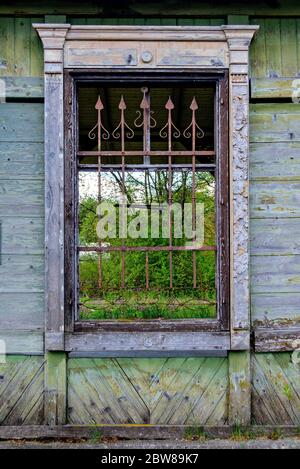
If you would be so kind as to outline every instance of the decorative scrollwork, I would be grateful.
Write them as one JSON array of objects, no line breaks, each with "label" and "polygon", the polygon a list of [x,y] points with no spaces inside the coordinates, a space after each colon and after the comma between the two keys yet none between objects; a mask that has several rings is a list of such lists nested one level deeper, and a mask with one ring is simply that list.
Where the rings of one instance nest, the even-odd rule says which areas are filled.
[{"label": "decorative scrollwork", "polygon": [[90,130],[88,134],[88,138],[92,140],[96,139],[97,136],[99,141],[98,145],[102,139],[107,140],[109,139],[110,135],[108,131],[104,126],[102,122],[102,118],[101,113],[104,108],[100,95],[99,94],[97,101],[95,105],[95,108],[98,112],[98,117],[97,122],[94,127]]},{"label": "decorative scrollwork", "polygon": [[159,132],[160,137],[163,138],[170,138],[172,134],[174,138],[178,138],[182,135],[181,134],[180,130],[177,128],[172,119],[172,111],[175,107],[173,102],[170,96],[169,96],[168,100],[165,106],[165,110],[166,108],[168,112],[168,117],[167,122],[162,128]]},{"label": "decorative scrollwork", "polygon": [[196,112],[199,108],[196,100],[194,96],[193,99],[191,103],[190,108],[192,112],[192,118],[191,122],[182,133],[183,136],[188,139],[192,137],[196,138],[196,137],[200,139],[204,137],[205,135],[204,131],[199,126],[196,121]]},{"label": "decorative scrollwork", "polygon": [[[125,136],[129,139],[133,138],[134,136],[134,132],[132,128],[128,125],[125,119],[125,111],[127,107],[124,99],[122,94],[120,100],[119,105],[118,107],[121,112],[121,118],[119,123],[115,129],[113,130],[112,134],[111,134],[114,139],[120,139],[122,135],[123,131]],[[124,130],[127,129],[127,131]]]}]

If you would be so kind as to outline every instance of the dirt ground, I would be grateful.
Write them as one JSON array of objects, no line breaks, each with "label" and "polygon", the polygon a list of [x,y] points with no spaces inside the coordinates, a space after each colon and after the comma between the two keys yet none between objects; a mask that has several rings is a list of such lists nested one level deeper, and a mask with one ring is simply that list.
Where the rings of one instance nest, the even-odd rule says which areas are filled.
[{"label": "dirt ground", "polygon": [[193,441],[179,440],[172,441],[168,440],[134,440],[118,441],[96,442],[87,441],[77,442],[49,441],[50,442],[28,441],[4,441],[0,442],[0,450],[9,449],[92,449],[96,450],[119,449],[143,449],[154,450],[163,449],[167,450],[178,449],[190,450],[213,449],[300,449],[300,437],[296,438],[285,438],[274,440],[263,438],[236,441],[232,439],[210,439]]}]

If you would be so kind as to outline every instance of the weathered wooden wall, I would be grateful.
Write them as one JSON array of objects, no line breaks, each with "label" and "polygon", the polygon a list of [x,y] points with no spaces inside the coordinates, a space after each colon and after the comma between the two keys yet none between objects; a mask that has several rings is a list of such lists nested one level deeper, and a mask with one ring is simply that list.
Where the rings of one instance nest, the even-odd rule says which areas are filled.
[{"label": "weathered wooden wall", "polygon": [[[300,25],[298,4],[287,2],[275,11],[263,4],[230,8],[223,6],[216,10],[207,5],[200,8],[199,4],[172,7],[173,17],[163,18],[166,10],[158,6],[133,4],[132,16],[102,15],[101,7],[88,4],[85,8],[87,17],[81,17],[82,3],[73,2],[66,8],[61,1],[47,10],[46,5],[14,7],[14,3],[0,5],[0,32],[0,79],[4,80],[8,102],[0,104],[0,219],[2,230],[0,277],[0,339],[7,339],[8,352],[13,354],[5,365],[0,364],[0,425],[43,423],[44,368],[43,345],[44,315],[44,200],[42,47],[31,26],[32,22],[70,22],[74,24],[169,24],[202,25],[230,23],[250,23],[262,26],[251,49],[251,115],[250,124],[251,260],[252,318],[254,326],[272,322],[295,322],[300,320],[300,116],[299,105],[292,103],[293,80],[300,76]],[[114,423],[205,424],[218,425],[231,422],[235,411],[230,395],[240,374],[239,364],[248,362],[242,357],[241,362],[232,355],[228,358],[110,359],[70,358],[67,362],[67,422],[75,424]],[[252,355],[252,420],[259,424],[300,424],[300,367],[291,363],[290,353]],[[46,366],[46,382],[52,386],[56,377],[49,375]],[[25,358],[24,354],[39,355]],[[62,395],[59,405],[64,406]]]}]

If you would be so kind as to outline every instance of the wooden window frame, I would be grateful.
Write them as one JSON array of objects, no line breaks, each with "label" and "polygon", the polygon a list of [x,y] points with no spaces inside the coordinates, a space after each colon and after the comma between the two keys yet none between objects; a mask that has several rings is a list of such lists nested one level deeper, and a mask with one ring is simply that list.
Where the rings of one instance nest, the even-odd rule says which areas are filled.
[{"label": "wooden window frame", "polygon": [[[249,245],[249,202],[248,144],[249,126],[248,112],[249,92],[248,67],[248,50],[253,35],[258,28],[254,26],[178,27],[83,26],[40,24],[35,26],[44,44],[45,84],[45,176],[46,198],[45,218],[46,268],[46,311],[45,350],[62,350],[72,353],[95,353],[101,356],[113,356],[181,354],[196,355],[203,354],[224,353],[230,350],[248,350],[250,345]],[[65,281],[69,259],[65,257],[65,245],[71,246],[74,233],[67,230],[65,235],[65,220],[72,216],[72,206],[67,195],[74,188],[65,186],[65,173],[73,169],[65,165],[65,141],[67,147],[74,138],[74,128],[70,112],[74,99],[68,90],[74,88],[66,85],[72,74],[99,72],[103,69],[107,72],[119,69],[130,71],[153,70],[161,72],[165,69],[179,74],[186,71],[219,75],[228,73],[229,101],[225,117],[225,105],[221,106],[221,119],[229,119],[229,161],[230,191],[229,195],[230,217],[229,226],[230,256],[230,314],[220,322],[196,320],[174,325],[172,321],[135,323],[129,331],[122,323],[76,322],[73,315],[67,313],[72,307],[72,300]],[[176,55],[173,49],[176,42]]]},{"label": "wooden window frame", "polygon": [[[69,70],[64,73],[65,119],[65,150],[64,154],[65,164],[65,292],[66,296],[65,309],[66,328],[71,332],[92,333],[99,331],[120,334],[120,333],[173,332],[220,332],[229,331],[230,296],[229,283],[229,202],[228,147],[228,72],[221,70],[216,73],[204,70],[182,73],[167,70],[151,71],[130,72],[122,70],[86,71]],[[109,320],[76,320],[77,304],[74,286],[78,285],[76,251],[76,221],[77,190],[75,186],[78,139],[77,131],[78,125],[77,119],[78,85],[84,83],[94,83],[99,81],[103,83],[116,83],[120,80],[127,82],[142,83],[146,80],[153,82],[164,80],[178,83],[201,82],[214,83],[216,87],[215,110],[216,174],[217,178],[216,197],[217,279],[217,319],[153,320],[124,321]],[[104,344],[105,350],[108,345]]]}]

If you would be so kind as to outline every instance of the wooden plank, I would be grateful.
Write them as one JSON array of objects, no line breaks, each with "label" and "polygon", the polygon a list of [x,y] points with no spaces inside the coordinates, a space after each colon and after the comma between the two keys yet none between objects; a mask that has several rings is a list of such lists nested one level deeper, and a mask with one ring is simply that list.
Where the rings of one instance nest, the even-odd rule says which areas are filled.
[{"label": "wooden plank", "polygon": [[297,64],[297,45],[296,24],[296,20],[293,18],[285,18],[280,20],[281,24],[281,43],[282,65],[282,72],[284,76],[297,76],[298,69]]},{"label": "wooden plank", "polygon": [[15,74],[19,76],[30,76],[30,59],[31,25],[30,18],[20,18],[16,17],[15,20],[15,70]]},{"label": "wooden plank", "polygon": [[250,352],[246,351],[235,351],[229,353],[228,359],[229,361],[229,424],[239,426],[250,425],[251,421],[251,382],[250,359]]},{"label": "wooden plank", "polygon": [[0,76],[7,75],[12,75],[15,73],[14,62],[14,45],[15,41],[14,28],[14,18],[0,18],[0,42],[1,46],[0,59]]},{"label": "wooden plank", "polygon": [[[42,424],[43,422],[41,397],[43,396],[43,357],[22,357],[14,356],[6,358],[6,363],[0,365],[0,373],[3,378],[0,383],[0,422],[2,426],[11,425]],[[36,407],[36,413],[32,414],[32,407]]]},{"label": "wooden plank", "polygon": [[0,142],[0,180],[9,179],[9,178],[18,179],[44,179],[44,162],[43,143],[13,142]]},{"label": "wooden plank", "polygon": [[300,140],[300,108],[297,104],[291,103],[261,104],[254,104],[250,105],[250,142],[294,142]]},{"label": "wooden plank", "polygon": [[296,76],[292,77],[268,78],[251,78],[251,98],[254,99],[278,99],[276,98],[292,99],[293,93],[295,91],[297,82],[294,81],[300,79]]},{"label": "wooden plank", "polygon": [[283,143],[279,142],[273,143],[272,144],[259,142],[261,143],[250,143],[250,179],[257,181],[265,181],[268,179],[271,183],[278,179],[282,181],[299,180],[300,176],[300,142]]},{"label": "wooden plank", "polygon": [[252,319],[254,326],[270,325],[272,328],[272,323],[278,323],[283,325],[294,324],[299,321],[300,315],[300,293],[280,293],[258,294],[253,294],[251,299],[252,303]]},{"label": "wooden plank", "polygon": [[231,16],[231,14],[227,16],[227,24],[230,25],[248,25],[249,23],[249,16],[245,15],[233,14]]},{"label": "wooden plank", "polygon": [[44,255],[6,255],[2,255],[2,260],[0,272],[0,292],[42,292],[44,289]]},{"label": "wooden plank", "polygon": [[281,327],[277,327],[276,329],[269,328],[255,328],[255,352],[281,352],[292,351],[296,350],[297,346],[296,344],[299,344],[300,338],[300,325],[296,326],[291,326],[285,329]]},{"label": "wooden plank", "polygon": [[0,140],[3,142],[43,142],[44,138],[43,131],[43,105],[39,103],[2,103],[0,110]]},{"label": "wooden plank", "polygon": [[32,26],[32,24],[39,23],[43,23],[44,21],[43,17],[31,17],[30,20],[30,77],[42,77],[44,68],[43,63],[43,48],[42,43],[39,38],[35,30]]},{"label": "wooden plank", "polygon": [[5,179],[7,180],[0,179],[0,217],[10,216],[38,217],[43,219],[44,215],[44,184],[42,180],[13,180]]},{"label": "wooden plank", "polygon": [[[300,376],[294,364],[291,363],[290,354],[272,354],[257,354],[253,357],[254,389],[253,415],[256,422],[263,425],[273,423],[292,425],[299,425],[300,419],[300,398],[299,394],[300,384]],[[267,411],[261,412],[262,409],[261,402]]]},{"label": "wooden plank", "polygon": [[[265,20],[266,56],[266,76],[270,78],[274,77],[278,77],[282,76],[282,70],[281,43],[285,38],[280,37],[280,19],[274,18],[267,18]],[[285,75],[283,76],[289,76],[283,68]]]},{"label": "wooden plank", "polygon": [[230,338],[228,333],[216,332],[189,332],[185,333],[181,332],[163,333],[155,332],[141,333],[131,333],[125,332],[117,334],[112,332],[100,333],[95,334],[91,333],[84,333],[66,334],[65,350],[68,351],[105,352],[124,352],[129,354],[133,352],[137,354],[144,351],[154,352],[183,351],[183,350],[193,352],[199,350],[228,350],[230,346]]},{"label": "wooden plank", "polygon": [[300,181],[295,181],[287,182],[283,181],[271,182],[268,181],[264,182],[252,182],[250,189],[250,210],[251,218],[300,218]]},{"label": "wooden plank", "polygon": [[44,347],[43,332],[36,330],[5,330],[0,328],[0,340],[4,340],[6,347],[6,354],[17,354],[28,355],[33,354],[43,355],[44,351]]},{"label": "wooden plank", "polygon": [[44,325],[44,293],[35,293],[27,292],[23,293],[13,292],[6,293],[2,292],[1,297],[0,322],[2,331],[5,330],[38,330],[43,333]]},{"label": "wooden plank", "polygon": [[255,219],[251,220],[250,227],[251,240],[250,249],[252,255],[300,255],[300,218],[289,218],[267,219],[260,218],[262,219]]},{"label": "wooden plank", "polygon": [[278,292],[287,293],[299,293],[300,279],[300,256],[296,255],[289,256],[251,256],[251,287],[253,293],[280,293]]},{"label": "wooden plank", "polygon": [[[39,76],[30,77],[16,76],[7,76],[2,78],[5,84],[5,98],[19,99],[44,98],[44,87],[43,78]],[[38,65],[34,66],[31,61],[31,67],[38,68]]]},{"label": "wooden plank", "polygon": [[[166,366],[162,369],[158,375],[159,380],[156,386],[157,392],[154,402],[154,406],[150,418],[151,423],[156,424],[162,423],[173,424],[197,425],[207,424],[209,420],[215,425],[222,425],[227,419],[228,365],[227,360],[215,358],[209,358],[200,363],[194,359],[188,359],[178,367],[174,362],[169,360]],[[214,411],[219,406],[218,412]],[[214,417],[211,416],[215,413]]]},{"label": "wooden plank", "polygon": [[267,70],[266,55],[265,25],[265,19],[261,18],[250,19],[250,24],[259,25],[260,27],[259,32],[258,30],[251,44],[250,51],[250,63],[251,77],[261,78],[266,77]]},{"label": "wooden plank", "polygon": [[148,422],[148,410],[142,398],[126,377],[125,373],[115,360],[105,359],[96,360],[86,359],[71,359],[72,366],[68,371],[68,408],[69,410],[68,421],[77,424],[81,422],[108,423],[139,423],[143,424]]},{"label": "wooden plank", "polygon": [[23,255],[28,254],[32,255],[35,254],[44,255],[44,220],[35,218],[5,217],[2,223],[2,254],[11,255]]},{"label": "wooden plank", "polygon": [[62,352],[47,352],[45,356],[46,361],[45,365],[45,423],[52,426],[57,425],[62,425],[66,423],[67,387],[67,355]]}]

